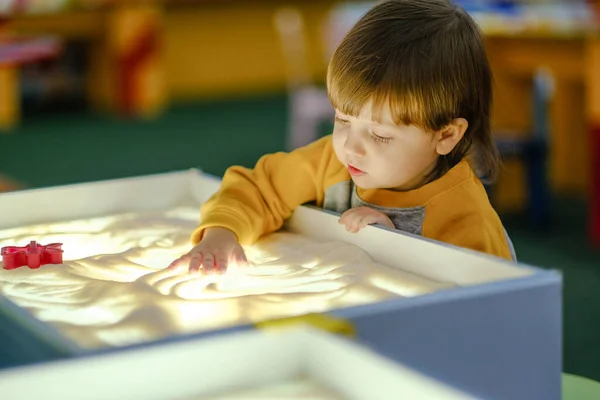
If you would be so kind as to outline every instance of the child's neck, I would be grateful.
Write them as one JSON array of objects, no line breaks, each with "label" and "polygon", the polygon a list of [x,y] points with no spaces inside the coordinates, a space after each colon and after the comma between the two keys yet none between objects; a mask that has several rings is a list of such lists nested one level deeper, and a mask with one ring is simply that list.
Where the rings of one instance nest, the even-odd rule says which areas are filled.
[{"label": "child's neck", "polygon": [[434,176],[433,172],[437,164],[437,160],[426,168],[413,179],[399,187],[389,188],[387,189],[390,190],[400,192],[405,192],[417,189],[426,185],[432,182],[438,178],[437,176]]}]

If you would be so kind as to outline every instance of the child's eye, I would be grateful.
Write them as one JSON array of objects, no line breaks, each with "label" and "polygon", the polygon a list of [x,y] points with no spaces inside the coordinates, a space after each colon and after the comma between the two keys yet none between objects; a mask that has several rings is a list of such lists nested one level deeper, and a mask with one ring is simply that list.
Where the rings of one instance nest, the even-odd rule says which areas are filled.
[{"label": "child's eye", "polygon": [[337,116],[335,116],[335,122],[341,124],[348,124],[349,122],[350,121],[341,118]]},{"label": "child's eye", "polygon": [[372,132],[369,133],[371,133],[371,137],[377,142],[382,143],[386,143],[386,144],[391,142],[393,138],[389,137],[383,137],[376,134]]}]

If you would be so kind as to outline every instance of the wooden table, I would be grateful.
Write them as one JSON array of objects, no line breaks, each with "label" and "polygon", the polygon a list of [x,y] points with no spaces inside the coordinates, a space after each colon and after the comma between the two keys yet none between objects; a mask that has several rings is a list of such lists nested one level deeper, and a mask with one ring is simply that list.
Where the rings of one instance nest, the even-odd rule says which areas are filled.
[{"label": "wooden table", "polygon": [[[162,10],[151,2],[114,2],[110,5],[89,11],[73,11],[35,15],[18,14],[11,17],[6,24],[7,31],[28,35],[51,34],[64,39],[85,39],[91,43],[90,69],[87,74],[88,100],[94,109],[139,117],[152,116],[161,111],[167,98],[162,67],[161,36]],[[20,111],[18,107],[18,66],[14,65],[9,68],[5,66],[0,73],[4,87],[12,88],[12,90],[3,90],[4,95],[0,97],[0,110],[11,110],[11,113],[0,113],[0,132],[10,132],[10,128],[18,124],[20,119]]]}]

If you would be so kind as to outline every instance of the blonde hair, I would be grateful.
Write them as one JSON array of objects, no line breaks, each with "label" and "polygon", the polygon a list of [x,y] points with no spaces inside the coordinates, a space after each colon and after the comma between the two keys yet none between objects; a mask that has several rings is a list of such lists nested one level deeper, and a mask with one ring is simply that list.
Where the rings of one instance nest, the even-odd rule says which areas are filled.
[{"label": "blonde hair", "polygon": [[431,177],[436,180],[468,155],[472,149],[476,149],[477,169],[481,177],[491,181],[496,177],[501,159],[491,136],[490,113],[492,98],[492,77],[480,30],[471,17],[461,8],[446,0],[387,0],[376,5],[359,20],[335,51],[328,68],[327,79],[328,93],[333,106],[345,114],[355,116],[371,100],[373,116],[377,120],[383,107],[388,107],[396,124],[415,125],[426,131],[433,132],[441,130],[457,118],[465,118],[469,124],[464,136],[448,155],[440,156]]}]

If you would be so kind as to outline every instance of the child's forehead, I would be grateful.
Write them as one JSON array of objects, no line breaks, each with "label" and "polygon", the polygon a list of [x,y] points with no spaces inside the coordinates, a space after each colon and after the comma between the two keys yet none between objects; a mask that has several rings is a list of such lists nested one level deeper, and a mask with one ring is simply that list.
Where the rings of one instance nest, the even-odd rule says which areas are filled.
[{"label": "child's forehead", "polygon": [[336,108],[336,112],[341,115],[367,121],[370,121],[377,124],[386,125],[396,125],[393,119],[389,103],[387,102],[378,103],[376,104],[370,99],[358,109],[358,112],[345,114],[343,110]]}]

